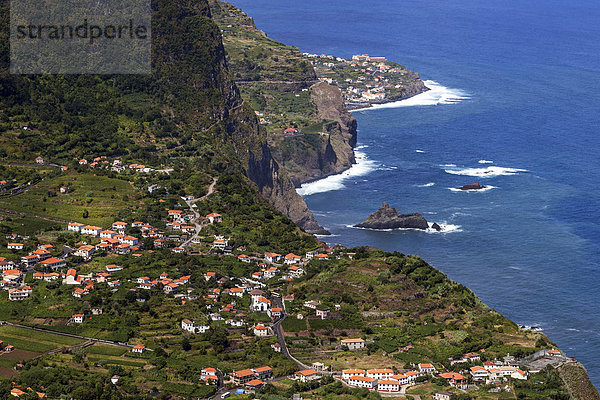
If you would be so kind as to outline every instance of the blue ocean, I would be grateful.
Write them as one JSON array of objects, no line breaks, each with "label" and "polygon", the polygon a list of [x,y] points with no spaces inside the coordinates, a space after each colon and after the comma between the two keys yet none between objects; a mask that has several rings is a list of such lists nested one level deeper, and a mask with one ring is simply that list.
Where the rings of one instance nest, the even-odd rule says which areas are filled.
[{"label": "blue ocean", "polygon": [[[303,186],[300,190],[319,221],[334,234],[325,241],[350,246],[367,244],[421,256],[451,278],[468,286],[486,303],[519,324],[540,326],[553,342],[585,365],[594,384],[600,388],[600,365],[595,357],[600,353],[600,157],[600,2],[589,0],[502,1],[464,0],[344,1],[234,0],[270,37],[298,47],[301,51],[345,57],[366,53],[399,62],[420,73],[433,91],[392,106],[354,112],[359,128],[358,164],[343,174]],[[420,212],[430,221],[443,225],[444,233],[405,231],[378,232],[351,228],[386,201],[403,213]],[[473,192],[459,191],[455,188],[478,181],[488,190]]]}]

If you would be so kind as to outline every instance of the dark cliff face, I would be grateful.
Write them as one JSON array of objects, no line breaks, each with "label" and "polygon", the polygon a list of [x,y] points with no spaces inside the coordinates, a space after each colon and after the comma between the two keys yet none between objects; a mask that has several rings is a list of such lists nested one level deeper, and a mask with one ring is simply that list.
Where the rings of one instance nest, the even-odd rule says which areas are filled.
[{"label": "dark cliff face", "polygon": [[327,230],[319,226],[312,213],[308,208],[301,196],[296,193],[294,185],[290,179],[283,175],[280,175],[280,169],[278,163],[273,159],[268,145],[265,142],[261,147],[259,155],[249,151],[248,162],[248,176],[258,187],[263,196],[267,198],[274,206],[277,210],[290,217],[293,221],[307,232],[315,234],[330,234]]},{"label": "dark cliff face", "polygon": [[311,100],[316,106],[319,119],[330,122],[326,124],[326,136],[311,134],[280,140],[272,144],[273,156],[286,171],[290,178],[297,187],[303,183],[323,178],[344,171],[355,163],[354,150],[357,139],[357,124],[355,119],[345,107],[340,89],[325,82],[319,82],[310,87]]}]

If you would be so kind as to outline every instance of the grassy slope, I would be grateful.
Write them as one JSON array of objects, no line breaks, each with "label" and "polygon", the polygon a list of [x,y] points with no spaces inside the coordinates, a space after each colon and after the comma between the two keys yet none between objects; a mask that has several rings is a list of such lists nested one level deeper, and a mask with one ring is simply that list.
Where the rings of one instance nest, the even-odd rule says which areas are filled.
[{"label": "grassy slope", "polygon": [[[15,196],[0,198],[0,208],[47,217],[58,218],[67,221],[77,221],[106,227],[113,222],[119,210],[138,207],[140,205],[139,196],[135,195],[134,188],[127,181],[101,176],[95,176],[91,173],[71,174],[46,180],[27,191]],[[68,186],[71,191],[66,194],[60,194],[58,189],[62,186]],[[88,211],[89,218],[83,218],[84,209]]]}]

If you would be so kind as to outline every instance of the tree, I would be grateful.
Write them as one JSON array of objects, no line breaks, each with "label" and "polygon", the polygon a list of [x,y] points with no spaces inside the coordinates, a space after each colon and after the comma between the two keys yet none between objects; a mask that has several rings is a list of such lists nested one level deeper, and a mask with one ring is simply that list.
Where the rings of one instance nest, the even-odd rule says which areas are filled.
[{"label": "tree", "polygon": [[189,338],[184,338],[181,343],[182,349],[185,351],[187,351],[191,350],[192,347],[188,339]]}]

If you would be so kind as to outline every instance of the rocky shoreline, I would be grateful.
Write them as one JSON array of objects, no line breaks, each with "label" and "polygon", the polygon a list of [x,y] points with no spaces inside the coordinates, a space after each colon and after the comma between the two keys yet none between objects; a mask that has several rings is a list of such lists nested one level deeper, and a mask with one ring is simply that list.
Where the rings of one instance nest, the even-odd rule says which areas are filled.
[{"label": "rocky shoreline", "polygon": [[385,201],[378,210],[368,216],[368,218],[363,222],[356,225],[354,227],[367,229],[380,230],[407,229],[425,230],[432,229],[439,232],[443,229],[436,223],[432,223],[431,228],[429,223],[420,213],[400,214],[397,209],[392,207]]}]

